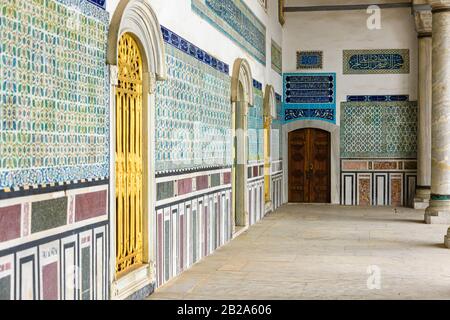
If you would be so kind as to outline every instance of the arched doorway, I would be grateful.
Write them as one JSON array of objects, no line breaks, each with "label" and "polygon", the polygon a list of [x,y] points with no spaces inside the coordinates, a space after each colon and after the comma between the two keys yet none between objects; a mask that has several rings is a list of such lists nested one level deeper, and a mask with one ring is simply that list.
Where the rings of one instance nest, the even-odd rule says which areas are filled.
[{"label": "arched doorway", "polygon": [[116,8],[109,27],[107,61],[110,66],[111,103],[110,138],[111,143],[110,196],[110,217],[111,242],[110,249],[111,299],[122,299],[139,290],[151,285],[155,280],[155,217],[154,213],[156,184],[154,176],[155,124],[155,93],[156,81],[166,79],[164,42],[162,37],[161,28],[154,12],[147,0],[121,0]]},{"label": "arched doorway", "polygon": [[330,133],[324,130],[313,128],[305,128],[289,132],[288,138],[288,159],[289,163],[288,186],[288,198],[289,202],[311,203],[331,203],[331,140]]},{"label": "arched doorway", "polygon": [[253,105],[253,80],[248,62],[244,59],[239,58],[235,62],[233,68],[231,92],[232,110],[233,153],[232,182],[232,207],[234,224],[233,229],[233,233],[239,232],[242,228],[247,227],[249,223],[247,181],[248,144],[247,131],[248,127],[247,122],[248,107]]},{"label": "arched doorway", "polygon": [[271,170],[272,156],[271,152],[272,126],[272,120],[276,118],[276,100],[274,88],[270,85],[266,85],[264,99],[264,166],[264,188],[265,208],[265,212],[271,211],[272,207],[271,176]]}]

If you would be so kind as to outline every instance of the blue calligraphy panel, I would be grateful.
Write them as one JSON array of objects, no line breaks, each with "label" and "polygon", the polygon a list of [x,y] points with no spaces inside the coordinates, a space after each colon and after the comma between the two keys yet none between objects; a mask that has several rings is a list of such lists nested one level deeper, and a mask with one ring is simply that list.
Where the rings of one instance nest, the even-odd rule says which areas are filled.
[{"label": "blue calligraphy panel", "polygon": [[335,123],[336,95],[336,73],[288,73],[283,75],[284,97],[283,106],[285,122],[302,119],[313,119],[322,120]]},{"label": "blue calligraphy panel", "polygon": [[402,74],[409,73],[410,69],[409,49],[390,49],[386,50],[382,49],[380,50],[344,50],[344,74],[381,74],[385,73]]},{"label": "blue calligraphy panel", "polygon": [[323,52],[321,51],[297,51],[297,69],[322,69],[323,65]]}]

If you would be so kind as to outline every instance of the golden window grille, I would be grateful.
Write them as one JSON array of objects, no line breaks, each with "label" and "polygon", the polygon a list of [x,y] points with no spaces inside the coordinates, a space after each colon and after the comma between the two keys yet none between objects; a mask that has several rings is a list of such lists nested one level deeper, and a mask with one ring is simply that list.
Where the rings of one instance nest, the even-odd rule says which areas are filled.
[{"label": "golden window grille", "polygon": [[142,85],[142,60],[140,51],[136,42],[130,34],[126,33],[119,39],[118,60],[118,85],[116,89],[116,154],[115,163],[116,185],[116,274],[120,275],[143,263],[143,138],[142,99],[143,90]]}]

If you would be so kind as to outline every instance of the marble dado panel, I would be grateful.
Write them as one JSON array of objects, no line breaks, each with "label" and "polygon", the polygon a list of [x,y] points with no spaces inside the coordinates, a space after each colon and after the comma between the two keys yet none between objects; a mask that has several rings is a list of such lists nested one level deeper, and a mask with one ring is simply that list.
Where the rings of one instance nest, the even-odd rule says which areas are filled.
[{"label": "marble dado panel", "polygon": [[395,74],[406,74],[410,72],[410,64],[409,49],[376,49],[372,50],[344,50],[343,55],[343,66],[344,74],[386,74],[390,73]]},{"label": "marble dado panel", "polygon": [[[161,82],[157,82],[156,97],[156,174],[180,173],[195,169],[200,170],[227,166],[231,165],[231,104],[230,100],[231,92],[231,77],[225,72],[227,68],[218,68],[222,63],[213,64],[212,59],[200,60],[197,52],[197,56],[186,52],[192,47],[188,44],[184,46],[180,44],[178,48],[171,45],[166,45],[166,60],[168,72],[168,80]],[[187,48],[185,51],[179,48]]]},{"label": "marble dado panel", "polygon": [[[109,123],[109,100],[108,73],[106,65],[106,50],[109,19],[107,11],[85,0],[73,0],[23,1],[5,0],[0,3],[0,99],[0,155],[0,189],[18,188],[25,186],[76,181],[76,180],[109,177]],[[46,20],[57,22],[50,25]]]},{"label": "marble dado panel", "polygon": [[84,226],[57,234],[24,243],[4,250],[0,249],[0,300],[105,300],[109,298],[108,264],[109,254],[109,239],[108,221],[105,220],[92,225]]},{"label": "marble dado panel", "polygon": [[278,45],[272,38],[271,49],[271,59],[272,69],[281,75],[282,75],[282,49],[280,45]]},{"label": "marble dado panel", "polygon": [[108,197],[107,195],[108,185],[100,186],[44,194],[11,199],[0,201],[0,250],[6,246],[11,246],[28,241],[30,238],[41,237],[57,233],[54,229],[63,227],[64,230],[58,229],[60,233],[67,229],[77,228],[79,224],[91,219],[102,220],[107,220]]},{"label": "marble dado panel", "polygon": [[156,272],[157,286],[160,286],[181,273],[197,262],[209,255],[221,246],[231,240],[233,224],[231,210],[231,187],[207,192],[162,205],[156,207]]},{"label": "marble dado panel", "polygon": [[191,0],[191,6],[193,11],[204,19],[251,55],[259,62],[265,66],[266,64],[266,28],[260,20],[253,13],[243,0]]},{"label": "marble dado panel", "polygon": [[417,169],[417,164],[416,160],[404,159],[375,159],[367,160],[341,159],[341,205],[357,205],[366,206],[368,205],[412,206],[415,193]]},{"label": "marble dado panel", "polygon": [[201,192],[201,193],[208,192],[208,190],[220,187],[225,187],[231,185],[231,171],[228,169],[218,171],[202,172],[198,172],[194,174],[190,174],[161,178],[157,178],[156,182],[157,190],[157,205],[160,205],[164,203],[168,203],[175,199],[188,197]]},{"label": "marble dado panel", "polygon": [[405,102],[345,102],[341,103],[341,158],[408,158],[415,159],[417,151],[417,102]]}]

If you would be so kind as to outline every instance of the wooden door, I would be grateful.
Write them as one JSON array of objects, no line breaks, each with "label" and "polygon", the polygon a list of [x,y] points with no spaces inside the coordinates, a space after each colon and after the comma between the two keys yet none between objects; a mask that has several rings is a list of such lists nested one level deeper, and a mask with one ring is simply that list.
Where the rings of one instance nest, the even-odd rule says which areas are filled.
[{"label": "wooden door", "polygon": [[331,198],[330,187],[330,136],[329,132],[318,129],[307,128],[294,131],[289,133],[289,175],[288,179],[289,187],[289,202],[318,203],[329,203]]}]

